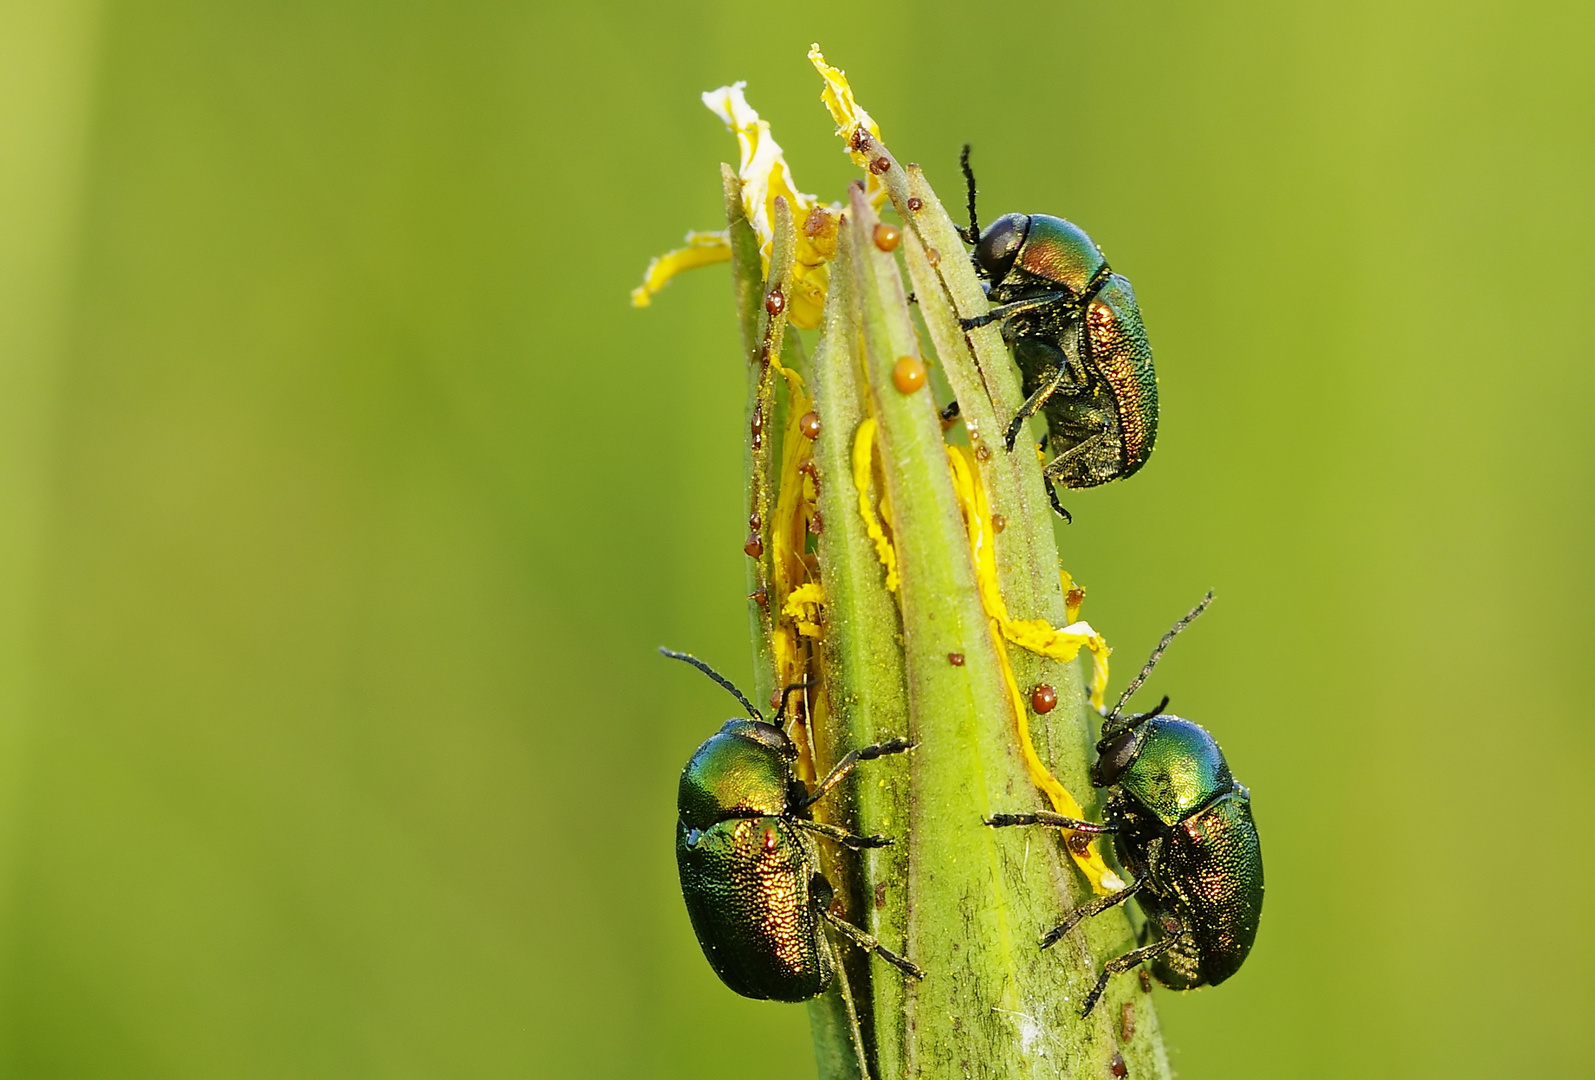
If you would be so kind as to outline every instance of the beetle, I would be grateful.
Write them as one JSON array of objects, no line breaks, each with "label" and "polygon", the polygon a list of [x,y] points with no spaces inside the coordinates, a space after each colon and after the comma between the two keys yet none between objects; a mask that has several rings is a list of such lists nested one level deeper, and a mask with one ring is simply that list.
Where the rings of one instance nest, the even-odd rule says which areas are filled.
[{"label": "beetle", "polygon": [[1158,388],[1150,344],[1130,281],[1112,270],[1101,250],[1085,231],[1063,218],[1041,214],[1007,213],[982,230],[976,213],[976,187],[967,144],[960,158],[968,189],[969,228],[957,230],[974,249],[972,259],[995,307],[979,316],[959,320],[965,331],[997,322],[1020,370],[1025,400],[1006,430],[1006,449],[1012,452],[1025,420],[1042,410],[1047,422],[1052,459],[1043,470],[1054,511],[1069,519],[1058,498],[1054,482],[1071,489],[1091,487],[1133,475],[1147,462],[1155,443],[1158,423]]},{"label": "beetle", "polygon": [[827,922],[852,942],[917,980],[924,972],[830,910],[834,890],[822,873],[810,833],[822,836],[853,850],[886,846],[892,841],[882,836],[858,836],[836,826],[812,820],[809,811],[861,762],[906,752],[914,747],[901,737],[848,752],[812,790],[792,771],[799,751],[779,724],[791,694],[813,684],[804,683],[785,688],[775,722],[767,722],[735,685],[693,655],[661,648],[664,655],[693,665],[735,696],[749,716],[730,719],[691,755],[679,783],[676,852],[682,892],[696,936],[712,968],[732,991],[750,998],[791,1002],[805,1001],[822,993],[834,979],[835,960],[820,927]]},{"label": "beetle", "polygon": [[1235,780],[1221,750],[1205,728],[1167,712],[1167,696],[1153,712],[1125,716],[1121,711],[1150,674],[1169,644],[1213,600],[1211,592],[1164,636],[1141,671],[1105,718],[1091,774],[1092,785],[1108,790],[1103,824],[1097,824],[1048,813],[993,815],[990,826],[1040,825],[1093,835],[1112,834],[1119,860],[1134,878],[1124,889],[1080,906],[1041,940],[1045,950],[1086,919],[1137,896],[1148,921],[1142,932],[1152,939],[1108,962],[1081,1009],[1088,1016],[1113,976],[1152,960],[1152,974],[1165,986],[1181,990],[1222,983],[1241,967],[1256,939],[1264,893],[1263,864],[1248,789]]}]

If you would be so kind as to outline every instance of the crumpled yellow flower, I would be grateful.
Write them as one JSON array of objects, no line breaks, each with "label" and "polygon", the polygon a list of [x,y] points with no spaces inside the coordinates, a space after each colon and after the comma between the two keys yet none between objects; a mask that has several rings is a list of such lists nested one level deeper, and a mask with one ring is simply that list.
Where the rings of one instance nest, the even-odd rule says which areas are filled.
[{"label": "crumpled yellow flower", "polygon": [[[759,244],[762,272],[767,276],[774,245],[775,199],[784,198],[796,226],[793,267],[787,293],[787,319],[792,325],[809,330],[819,325],[829,278],[829,262],[835,255],[841,209],[838,204],[820,205],[816,196],[798,191],[780,145],[773,138],[769,124],[746,102],[744,81],[703,93],[703,103],[724,121],[737,138],[740,151],[738,175],[742,183],[743,207]],[[651,261],[642,286],[632,292],[632,305],[642,307],[678,272],[731,259],[729,236],[726,232],[690,234],[685,248],[677,249]]]},{"label": "crumpled yellow flower", "polygon": [[820,582],[809,582],[794,589],[789,595],[781,610],[781,616],[792,619],[799,633],[805,637],[816,638],[821,637],[820,610],[826,598]]}]

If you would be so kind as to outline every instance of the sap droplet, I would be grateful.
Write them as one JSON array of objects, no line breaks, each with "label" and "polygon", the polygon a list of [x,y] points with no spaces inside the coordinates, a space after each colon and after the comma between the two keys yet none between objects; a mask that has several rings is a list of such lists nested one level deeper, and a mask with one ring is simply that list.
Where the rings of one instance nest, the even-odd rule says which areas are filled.
[{"label": "sap droplet", "polygon": [[885,157],[881,157],[873,160],[869,165],[869,169],[872,174],[881,175],[888,171],[891,167],[891,160]]},{"label": "sap droplet", "polygon": [[948,654],[948,661],[952,666],[959,667],[964,666],[965,662],[965,655],[957,652],[952,652]]},{"label": "sap droplet", "polygon": [[816,439],[820,433],[821,423],[819,415],[816,411],[810,410],[801,416],[798,423],[800,433],[805,437],[811,440]]},{"label": "sap droplet", "polygon": [[778,315],[784,310],[786,303],[781,289],[778,285],[768,296],[765,304],[767,312],[772,316]]},{"label": "sap droplet", "polygon": [[1047,684],[1039,684],[1033,690],[1031,696],[1032,709],[1038,714],[1045,714],[1050,712],[1056,707],[1058,699],[1055,689]]},{"label": "sap droplet", "polygon": [[941,257],[939,250],[933,247],[927,247],[925,250],[925,256],[927,261],[930,266],[934,267],[938,266]]},{"label": "sap droplet", "polygon": [[919,358],[912,356],[903,356],[897,360],[893,370],[893,382],[897,389],[904,394],[912,393],[920,389],[926,384],[927,376],[924,364]]},{"label": "sap droplet", "polygon": [[907,201],[908,209],[912,212],[919,212],[923,207],[923,201],[917,197],[912,197]]},{"label": "sap droplet", "polygon": [[763,544],[759,534],[755,532],[750,535],[744,545],[743,549],[746,555],[756,559],[761,557],[763,553]]},{"label": "sap droplet", "polygon": [[890,252],[896,249],[901,239],[901,232],[897,227],[885,222],[879,222],[874,226],[873,235],[873,241],[876,247],[885,252]]}]

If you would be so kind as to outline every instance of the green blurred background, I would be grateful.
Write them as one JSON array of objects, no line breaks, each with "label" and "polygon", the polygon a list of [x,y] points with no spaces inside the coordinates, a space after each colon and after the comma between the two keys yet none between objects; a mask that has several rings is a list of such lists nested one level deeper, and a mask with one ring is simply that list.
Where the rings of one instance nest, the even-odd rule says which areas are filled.
[{"label": "green blurred background", "polygon": [[986,209],[1059,212],[1085,225],[1136,284],[1158,356],[1165,421],[1153,464],[1132,482],[1072,497],[1065,563],[1091,590],[1086,612],[1130,664],[1210,585],[1220,603],[1174,651],[1150,688],[1216,731],[1253,795],[1268,854],[1269,903],[1257,951],[1223,989],[1158,998],[1175,1067],[1183,1077],[1590,1075],[1595,1069],[1590,690],[1595,268],[1595,15],[1578,3],[852,4],[361,2],[0,2],[0,1073],[21,1077],[812,1076],[804,1010],[735,999],[702,962],[676,890],[670,840],[677,769],[730,708],[720,691],[655,657],[658,643],[690,648],[747,677],[739,501],[742,390],[725,268],[680,279],[645,313],[625,305],[648,257],[718,220],[717,164],[735,149],[697,93],[743,77],[806,189],[837,198],[850,178],[803,52],[820,39],[900,153],[955,195],[958,144],[975,142]]}]

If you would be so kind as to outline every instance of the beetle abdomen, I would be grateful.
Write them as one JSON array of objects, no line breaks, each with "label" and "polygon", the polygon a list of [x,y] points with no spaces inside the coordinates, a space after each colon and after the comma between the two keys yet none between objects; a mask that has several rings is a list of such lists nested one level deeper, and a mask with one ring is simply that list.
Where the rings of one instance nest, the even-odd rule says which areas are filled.
[{"label": "beetle abdomen", "polygon": [[695,933],[709,963],[730,989],[750,998],[795,1002],[808,1000],[825,990],[833,975],[832,959],[811,894],[810,869],[816,863],[806,838],[779,817],[754,817],[720,822],[701,832],[679,823],[676,850],[683,893]]},{"label": "beetle abdomen", "polygon": [[1112,274],[1087,304],[1085,315],[1086,337],[1090,361],[1108,385],[1118,410],[1123,463],[1119,479],[1133,474],[1147,461],[1154,446],[1158,422],[1157,382],[1148,337],[1129,281],[1120,275]]},{"label": "beetle abdomen", "polygon": [[1217,985],[1239,970],[1256,938],[1263,900],[1264,881],[1259,838],[1244,789],[1220,798],[1176,826],[1166,840],[1160,874],[1178,898],[1181,917],[1200,954],[1200,969],[1204,982]]}]

